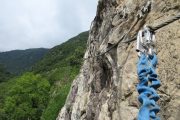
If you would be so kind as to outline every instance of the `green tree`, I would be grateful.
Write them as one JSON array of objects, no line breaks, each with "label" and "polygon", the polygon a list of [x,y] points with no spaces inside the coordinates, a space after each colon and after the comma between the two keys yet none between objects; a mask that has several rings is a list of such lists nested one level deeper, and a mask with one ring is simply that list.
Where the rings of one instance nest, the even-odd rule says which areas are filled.
[{"label": "green tree", "polygon": [[71,56],[67,58],[68,63],[69,61],[70,66],[80,66],[82,62],[82,60],[85,50],[82,46],[78,46],[75,50],[73,54],[72,56],[71,54]]},{"label": "green tree", "polygon": [[[5,99],[4,105],[2,110],[2,116],[0,116],[0,119],[6,120],[26,120],[30,119],[32,120],[36,120],[40,119],[40,117],[43,111],[46,107],[47,106],[49,93],[50,87],[49,81],[43,78],[39,75],[35,75],[32,73],[25,73],[25,74],[15,80],[15,82],[9,91],[8,95]],[[6,114],[6,116],[4,119],[4,114]]]}]

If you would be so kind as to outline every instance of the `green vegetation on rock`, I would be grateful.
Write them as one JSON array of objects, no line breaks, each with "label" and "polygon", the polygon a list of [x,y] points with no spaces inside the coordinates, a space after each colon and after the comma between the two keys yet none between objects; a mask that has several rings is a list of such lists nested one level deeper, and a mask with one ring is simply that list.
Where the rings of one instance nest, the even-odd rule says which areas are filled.
[{"label": "green vegetation on rock", "polygon": [[44,59],[37,64],[33,69],[36,73],[41,73],[44,77],[48,79],[51,85],[50,96],[49,104],[43,113],[41,117],[41,120],[55,120],[59,112],[59,111],[64,104],[67,96],[69,92],[71,84],[73,80],[77,75],[79,73],[80,67],[81,66],[86,47],[86,45],[88,37],[88,32],[84,32],[62,44],[51,49]]}]

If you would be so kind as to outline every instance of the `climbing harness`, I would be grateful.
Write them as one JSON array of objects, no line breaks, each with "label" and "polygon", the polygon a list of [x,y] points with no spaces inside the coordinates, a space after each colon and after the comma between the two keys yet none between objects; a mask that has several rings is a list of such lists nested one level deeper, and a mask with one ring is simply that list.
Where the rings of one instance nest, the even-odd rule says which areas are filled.
[{"label": "climbing harness", "polygon": [[155,53],[154,44],[155,46],[155,36],[153,32],[149,28],[145,26],[144,29],[139,31],[137,37],[137,46],[136,51],[138,52],[139,60],[137,66],[137,72],[139,80],[139,84],[137,86],[137,90],[139,94],[138,101],[142,104],[138,115],[138,120],[161,120],[156,115],[159,111],[160,109],[158,105],[156,103],[159,99],[159,97],[155,90],[159,87],[160,87],[160,82],[157,77],[158,77],[156,73],[157,57]]}]

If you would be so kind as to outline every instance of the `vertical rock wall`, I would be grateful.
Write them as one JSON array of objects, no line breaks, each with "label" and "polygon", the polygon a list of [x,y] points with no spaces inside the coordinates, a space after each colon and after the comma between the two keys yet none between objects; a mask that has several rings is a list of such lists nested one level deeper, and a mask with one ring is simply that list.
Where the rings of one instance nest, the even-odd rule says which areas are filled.
[{"label": "vertical rock wall", "polygon": [[[167,19],[180,13],[180,0],[104,0],[99,0],[96,17],[92,23],[88,43],[88,47],[84,57],[85,59],[82,67],[80,73],[74,81],[65,105],[61,110],[57,119],[58,120],[135,120],[137,116],[140,105],[137,99],[138,95],[136,88],[138,81],[136,70],[136,65],[138,58],[136,51],[135,53],[136,42],[125,43],[123,42],[130,39],[137,34],[138,30],[147,24],[152,26],[160,24]],[[156,34],[157,45],[156,45],[159,62],[158,67],[158,74],[162,84],[158,92],[161,98],[158,102],[161,108],[159,115],[162,120],[180,120],[180,20],[158,30]],[[108,51],[104,55],[104,51]]]}]

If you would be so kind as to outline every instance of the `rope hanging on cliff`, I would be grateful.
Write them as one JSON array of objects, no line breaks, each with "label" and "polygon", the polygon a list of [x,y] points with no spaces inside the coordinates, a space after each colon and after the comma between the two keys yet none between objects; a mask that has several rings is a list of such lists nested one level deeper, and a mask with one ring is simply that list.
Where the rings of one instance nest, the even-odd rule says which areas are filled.
[{"label": "rope hanging on cliff", "polygon": [[139,60],[137,66],[137,71],[139,80],[139,84],[137,86],[138,93],[140,94],[138,98],[138,99],[142,105],[139,112],[138,116],[138,120],[161,120],[156,115],[159,111],[160,109],[158,105],[156,103],[159,99],[159,97],[155,90],[159,87],[160,87],[160,82],[157,77],[156,71],[157,59],[154,48],[155,37],[153,32],[151,32],[149,28],[145,27],[144,29],[139,31],[137,38],[137,51],[139,56]]},{"label": "rope hanging on cliff", "polygon": [[[154,32],[161,28],[166,26],[170,24],[171,23],[175,22],[175,21],[180,19],[180,14],[178,14],[178,15],[173,17],[162,23],[156,26],[149,26],[147,27],[151,29],[151,31],[155,31]],[[120,41],[113,45],[108,49],[104,52],[99,54],[99,55],[94,56],[86,58],[83,59],[86,60],[90,58],[93,58],[101,56],[108,52],[118,45],[121,40]],[[127,41],[122,42],[124,43],[129,43],[136,40],[137,37],[136,36]],[[126,36],[126,34],[123,38],[122,36],[122,39]]]}]

